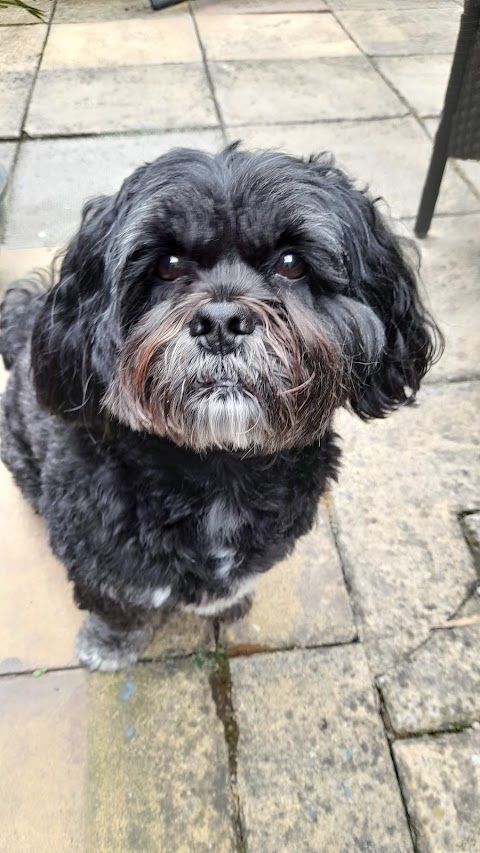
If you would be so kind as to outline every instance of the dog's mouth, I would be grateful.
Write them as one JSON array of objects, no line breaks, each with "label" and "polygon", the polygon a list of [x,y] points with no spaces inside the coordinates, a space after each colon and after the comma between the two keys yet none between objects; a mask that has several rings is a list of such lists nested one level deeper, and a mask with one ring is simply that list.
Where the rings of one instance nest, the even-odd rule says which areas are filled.
[{"label": "dog's mouth", "polygon": [[244,390],[243,384],[239,378],[221,378],[199,378],[195,380],[194,386],[194,390],[202,391],[206,393],[213,392],[217,390],[240,392]]}]

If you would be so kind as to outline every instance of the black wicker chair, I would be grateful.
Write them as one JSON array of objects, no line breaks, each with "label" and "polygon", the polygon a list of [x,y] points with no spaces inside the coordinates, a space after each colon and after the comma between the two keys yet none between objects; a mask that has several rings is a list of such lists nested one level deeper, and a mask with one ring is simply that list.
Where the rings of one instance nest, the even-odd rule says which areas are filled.
[{"label": "black wicker chair", "polygon": [[430,226],[446,163],[448,156],[460,159],[480,160],[480,0],[466,0],[463,13],[441,119],[436,135],[429,169],[425,183],[414,229],[418,238],[426,237]]}]

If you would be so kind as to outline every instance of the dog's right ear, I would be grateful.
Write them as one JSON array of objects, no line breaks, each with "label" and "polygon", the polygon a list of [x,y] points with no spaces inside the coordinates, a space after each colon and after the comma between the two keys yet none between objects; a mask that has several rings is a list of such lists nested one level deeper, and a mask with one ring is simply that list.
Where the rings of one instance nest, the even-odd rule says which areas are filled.
[{"label": "dog's right ear", "polygon": [[59,281],[48,293],[33,327],[31,363],[34,383],[39,403],[54,413],[61,414],[70,419],[88,423],[97,418],[115,348],[115,325],[111,319],[112,311],[110,288],[105,276],[105,257],[116,218],[116,197],[98,197],[84,206],[80,229],[70,244],[61,267]]}]

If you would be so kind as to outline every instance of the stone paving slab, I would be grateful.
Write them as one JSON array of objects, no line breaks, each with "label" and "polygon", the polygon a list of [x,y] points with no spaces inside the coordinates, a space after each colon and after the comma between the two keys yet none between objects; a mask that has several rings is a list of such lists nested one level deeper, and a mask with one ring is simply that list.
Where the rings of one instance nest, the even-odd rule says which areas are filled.
[{"label": "stone paving slab", "polygon": [[472,557],[464,538],[457,517],[464,510],[476,507],[480,478],[477,429],[480,394],[480,383],[460,383],[431,386],[422,390],[417,407],[405,407],[386,420],[365,424],[345,414],[337,420],[336,429],[343,438],[343,464],[338,484],[332,492],[337,543],[350,586],[358,630],[374,673],[380,674],[401,661],[402,657],[428,637],[431,628],[446,621],[456,612],[477,579]]},{"label": "stone paving slab", "polygon": [[53,0],[28,0],[28,5],[35,8],[43,13],[43,21],[38,19],[26,10],[19,7],[11,6],[0,9],[0,26],[17,25],[40,25],[49,21],[53,12],[54,4]]},{"label": "stone paving slab", "polygon": [[300,539],[292,555],[265,574],[258,578],[252,611],[242,620],[230,626],[221,626],[219,642],[235,653],[258,647],[268,648],[303,647],[349,642],[355,638],[356,632],[339,560],[325,511],[321,507],[316,526],[312,532]]},{"label": "stone paving slab", "polygon": [[[54,23],[81,23],[108,20],[115,21],[122,19],[154,18],[157,14],[144,0],[57,0],[54,17]],[[188,5],[187,1],[177,6],[165,8],[160,14],[164,19],[167,15],[178,14],[183,15]]]},{"label": "stone paving slab", "polygon": [[84,616],[73,604],[71,591],[63,566],[53,557],[48,544],[44,526],[25,501],[4,466],[0,464],[0,537],[2,544],[2,570],[0,576],[0,673],[29,671],[41,667],[63,667],[74,665],[74,638]]},{"label": "stone paving slab", "polygon": [[375,72],[365,58],[360,56],[346,56],[306,60],[300,63],[289,61],[210,62],[209,66],[222,112],[226,123],[231,125],[254,124],[274,124],[280,120],[301,121],[366,118],[401,115],[405,113],[405,107]]},{"label": "stone paving slab", "polygon": [[[47,25],[27,27],[12,26],[8,27],[0,27],[0,73],[7,73],[33,71],[37,65],[47,33]],[[0,11],[0,15],[4,12]]]},{"label": "stone paving slab", "polygon": [[[45,25],[28,27],[10,26],[0,26],[0,137],[14,137],[20,135],[23,118],[33,80],[34,72],[38,63],[45,38],[47,30]],[[0,16],[4,10],[0,10]]]},{"label": "stone paving slab", "polygon": [[[399,217],[415,215],[417,210],[431,151],[431,144],[413,117],[364,122],[332,122],[254,127],[250,126],[230,127],[228,133],[230,140],[241,139],[245,147],[258,148],[280,148],[304,156],[325,151],[332,151],[337,161],[356,181],[359,187],[369,186],[372,196],[384,198],[393,216]],[[448,164],[436,208],[437,213],[448,213],[480,209],[480,201],[468,188]]]},{"label": "stone paving slab", "polygon": [[51,265],[58,250],[54,248],[12,249],[8,249],[0,244],[0,294],[2,294],[5,288],[17,279],[35,270],[40,270],[47,271]]},{"label": "stone paving slab", "polygon": [[195,0],[193,10],[195,14],[267,14],[290,13],[321,12],[328,11],[326,3],[321,0]]},{"label": "stone paving slab", "polygon": [[[480,195],[480,161],[455,160],[457,170],[460,173],[465,175],[468,180]],[[432,118],[430,119],[425,119],[423,123],[432,140],[434,140],[439,122],[438,118]]]},{"label": "stone paving slab", "polygon": [[476,625],[453,628],[443,628],[436,630],[426,642],[392,670],[380,677],[379,683],[394,732],[401,735],[444,730],[460,725],[464,726],[480,720],[480,622]]},{"label": "stone paving slab", "polygon": [[338,11],[338,18],[363,51],[370,55],[450,54],[454,51],[461,13],[458,7],[442,4],[441,8],[432,9],[414,8],[392,12],[387,10],[373,11],[367,16],[363,10]]},{"label": "stone paving slab", "polygon": [[451,217],[435,217],[427,238],[418,242],[422,254],[421,271],[432,313],[444,333],[446,340],[445,353],[426,378],[427,382],[478,376],[480,371],[479,355],[480,303],[478,296],[478,271],[480,267],[480,244],[478,238],[480,226],[480,215],[471,215],[458,219]]},{"label": "stone paving slab", "polygon": [[[329,6],[332,10],[363,10],[367,11],[392,10],[413,10],[417,11],[420,4],[423,9],[431,8],[436,9],[451,6],[456,0],[421,0],[421,4],[416,0],[328,0]],[[459,2],[463,4],[463,0],[459,0]]]},{"label": "stone paving slab", "polygon": [[415,834],[418,853],[480,853],[480,731],[465,731],[460,733],[428,738],[400,741],[394,744],[394,752],[406,803]]},{"label": "stone paving slab", "polygon": [[31,676],[0,678],[0,751],[2,758],[2,772],[0,776],[0,822],[2,829],[0,848],[5,853],[84,853],[84,819],[85,813],[84,790],[87,718],[86,677],[82,671],[47,673],[36,679]]},{"label": "stone paving slab", "polygon": [[[7,173],[8,179],[10,182],[12,168],[18,143],[10,142],[0,142],[0,164],[3,166]],[[0,240],[4,229],[5,221],[6,201],[8,190],[8,183],[7,186],[7,191],[0,202]],[[0,277],[1,275],[1,255],[0,257]],[[0,103],[1,101],[1,93],[0,95]]]},{"label": "stone paving slab", "polygon": [[426,62],[425,55],[419,56],[386,57],[377,59],[377,65],[381,72],[398,92],[405,98],[416,113],[421,116],[435,116],[440,114],[443,108],[444,100],[452,63],[451,57],[447,55],[430,56]]},{"label": "stone paving slab", "polygon": [[198,147],[213,151],[222,147],[223,138],[218,130],[142,135],[125,135],[84,139],[40,140],[22,143],[20,150],[7,211],[5,242],[11,246],[61,245],[72,237],[80,222],[81,207],[88,198],[118,191],[123,180],[136,168],[154,159],[174,147]]},{"label": "stone paving slab", "polygon": [[17,146],[17,142],[0,142],[0,162],[4,167],[6,169],[7,173],[10,172],[14,159]]},{"label": "stone paving slab", "polygon": [[276,853],[280,850],[308,853],[323,851],[334,853],[357,850],[398,853],[412,850],[409,833],[385,737],[377,711],[368,668],[361,646],[353,645],[325,650],[302,651],[237,658],[231,662],[233,707],[239,730],[237,762],[240,804],[246,828],[249,853]]},{"label": "stone paving slab", "polygon": [[462,523],[466,538],[475,560],[478,569],[480,574],[480,511],[464,517]]},{"label": "stone paving slab", "polygon": [[33,72],[15,72],[11,73],[3,72],[0,78],[0,135],[3,137],[19,137],[21,130],[23,118],[27,104],[28,98],[34,77]]},{"label": "stone paving slab", "polygon": [[297,15],[287,14],[265,15],[257,14],[235,15],[199,15],[198,22],[200,36],[208,59],[213,61],[246,60],[299,59],[303,61],[312,58],[330,56],[360,55],[359,50],[331,15],[320,15],[312,13]]},{"label": "stone paving slab", "polygon": [[[159,65],[165,63],[188,63],[201,61],[201,54],[192,20],[189,13],[183,15],[125,20],[53,25],[42,59],[41,71],[59,69]],[[152,73],[161,74],[160,70]]]},{"label": "stone paving slab", "polygon": [[88,767],[87,850],[97,853],[121,853],[136,850],[146,853],[208,853],[233,853],[234,845],[229,810],[229,779],[227,753],[222,724],[217,717],[208,680],[208,669],[195,672],[190,661],[168,666],[137,666],[131,675],[91,676],[88,683]]},{"label": "stone paving slab", "polygon": [[30,136],[65,134],[94,134],[135,130],[168,130],[198,126],[213,127],[218,123],[202,64],[166,64],[159,66],[141,66],[93,69],[76,69],[40,71],[27,117],[26,130]]},{"label": "stone paving slab", "polygon": [[91,676],[80,670],[47,673],[36,679],[30,676],[0,678],[0,749],[2,756],[0,791],[1,850],[10,853],[82,853],[86,850],[99,853],[140,850],[144,853],[234,852],[233,837],[229,811],[229,783],[227,754],[222,723],[217,718],[208,680],[208,668],[196,672],[190,661],[167,666],[139,665],[131,674]]},{"label": "stone paving slab", "polygon": [[151,643],[145,651],[142,658],[148,660],[168,659],[175,657],[181,657],[197,653],[213,652],[215,648],[215,641],[213,621],[209,619],[187,614],[180,613],[166,616],[157,631]]}]

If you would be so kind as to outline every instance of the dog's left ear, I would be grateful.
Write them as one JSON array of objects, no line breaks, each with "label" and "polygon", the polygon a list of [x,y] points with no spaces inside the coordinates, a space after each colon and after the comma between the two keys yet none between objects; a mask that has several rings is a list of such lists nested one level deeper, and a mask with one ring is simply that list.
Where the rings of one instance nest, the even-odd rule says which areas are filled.
[{"label": "dog's left ear", "polygon": [[371,308],[383,324],[385,343],[376,365],[366,369],[361,367],[350,402],[353,410],[362,418],[382,417],[404,403],[413,401],[422,379],[432,365],[440,356],[443,350],[443,338],[422,302],[419,294],[417,274],[413,261],[407,259],[407,251],[415,251],[414,242],[396,237],[372,201],[364,193],[354,189],[345,181],[343,188],[348,184],[348,195],[342,208],[342,218],[344,234],[344,264],[348,272],[352,296]]},{"label": "dog's left ear", "polygon": [[69,245],[62,264],[58,283],[47,292],[33,328],[31,358],[33,380],[39,402],[50,411],[72,420],[79,420],[85,423],[97,418],[106,377],[111,369],[110,358],[112,325],[109,321],[110,299],[108,284],[105,279],[105,256],[108,234],[116,218],[115,197],[102,197],[88,202],[84,208],[80,229]]}]

